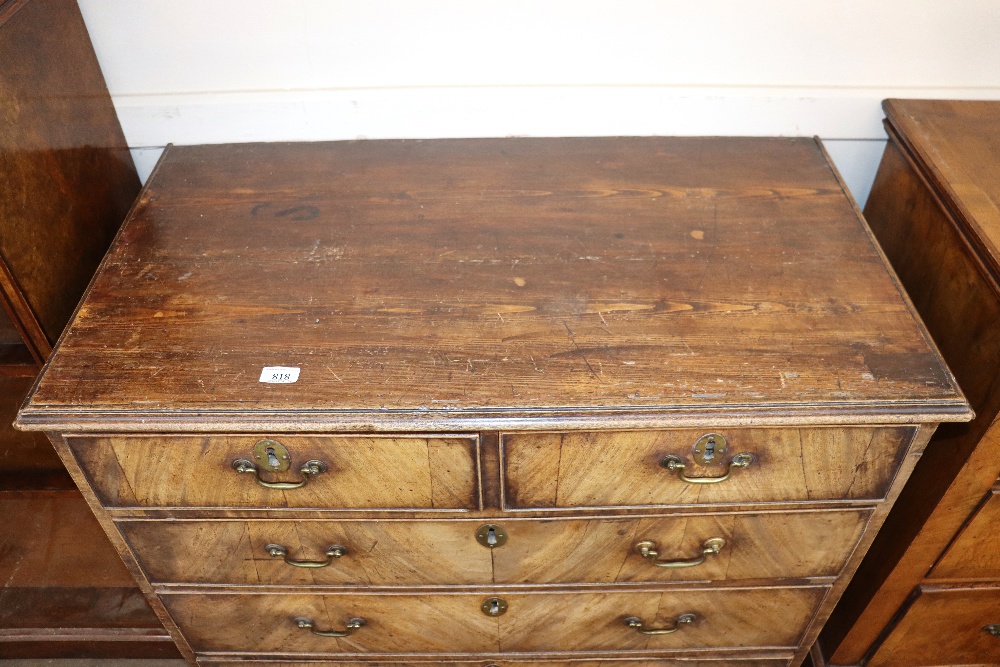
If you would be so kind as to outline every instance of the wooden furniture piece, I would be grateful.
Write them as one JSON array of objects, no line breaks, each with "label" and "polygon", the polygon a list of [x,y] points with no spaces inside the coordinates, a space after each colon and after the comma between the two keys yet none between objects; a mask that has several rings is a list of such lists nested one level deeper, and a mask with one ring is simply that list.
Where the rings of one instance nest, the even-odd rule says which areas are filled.
[{"label": "wooden furniture piece", "polygon": [[972,415],[817,142],[804,139],[607,138],[387,141],[168,148],[17,423],[47,432],[185,657],[200,664],[476,665],[777,667],[801,662],[939,421],[969,419]]},{"label": "wooden furniture piece", "polygon": [[832,664],[890,666],[1000,664],[1000,638],[991,634],[1000,620],[1000,560],[997,555],[997,480],[1000,473],[1000,428],[996,421],[1000,405],[1000,213],[1000,103],[970,102],[889,100],[884,103],[889,140],[864,214],[978,416],[972,423],[940,428],[821,639],[822,652]]},{"label": "wooden furniture piece", "polygon": [[174,648],[97,523],[83,513],[89,511],[48,441],[37,434],[16,432],[10,424],[139,190],[140,184],[75,0],[15,0],[0,3],[0,304],[0,503],[0,572],[0,657],[164,655]]}]

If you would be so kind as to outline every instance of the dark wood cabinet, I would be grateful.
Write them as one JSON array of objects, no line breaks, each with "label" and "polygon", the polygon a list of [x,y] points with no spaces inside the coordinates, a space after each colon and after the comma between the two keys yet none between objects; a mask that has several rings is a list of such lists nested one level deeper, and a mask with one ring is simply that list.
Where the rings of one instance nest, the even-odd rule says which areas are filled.
[{"label": "dark wood cabinet", "polygon": [[21,428],[46,432],[187,660],[204,665],[378,664],[791,666],[801,663],[939,422],[966,421],[972,415],[817,141],[807,139],[589,138],[341,142],[168,147],[18,421]]},{"label": "dark wood cabinet", "polygon": [[16,413],[133,202],[140,184],[76,2],[69,0],[12,0],[0,3],[0,304],[0,515],[4,516],[0,541],[0,657],[39,657],[139,655],[169,655],[172,649],[163,630],[85,504],[49,442],[11,427]]},{"label": "dark wood cabinet", "polygon": [[821,636],[819,647],[830,664],[912,667],[926,665],[1000,664],[1000,611],[996,603],[1000,590],[1000,563],[996,555],[997,478],[1000,473],[1000,429],[996,421],[1000,406],[1000,207],[1000,102],[889,100],[884,103],[889,140],[864,215],[978,416],[969,424],[944,426],[936,433],[870,551]]}]

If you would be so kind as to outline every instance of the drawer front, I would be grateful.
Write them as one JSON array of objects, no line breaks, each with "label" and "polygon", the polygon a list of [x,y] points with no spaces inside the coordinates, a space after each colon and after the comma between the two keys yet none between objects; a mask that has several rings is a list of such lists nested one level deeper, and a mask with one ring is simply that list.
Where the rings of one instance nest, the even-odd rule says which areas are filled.
[{"label": "drawer front", "polygon": [[1000,531],[996,530],[1000,523],[1000,493],[994,488],[986,497],[967,525],[962,530],[930,573],[928,578],[979,579],[1000,579]]},{"label": "drawer front", "polygon": [[[506,434],[502,437],[506,504],[508,508],[610,507],[853,499],[883,499],[914,432],[912,427],[878,428],[740,429],[576,433]],[[698,442],[704,452],[707,436],[716,435],[712,465],[698,464],[694,450]],[[748,467],[730,466],[736,455],[744,452],[753,455]],[[681,477],[722,480],[715,483],[691,483]],[[674,469],[666,467],[673,457]],[[720,435],[726,440],[722,451]]]},{"label": "drawer front", "polygon": [[[594,593],[497,593],[507,604],[506,613],[495,618],[484,614],[481,608],[489,596],[485,594],[286,594],[164,594],[161,598],[196,652],[318,653],[339,654],[366,653],[459,653],[472,652],[660,650],[714,648],[795,647],[825,590],[820,588],[770,588],[756,589]],[[668,629],[684,614],[693,614],[693,622],[681,624],[677,633],[652,636],[626,624],[625,618],[640,618],[646,629]],[[348,637],[328,637],[315,635],[312,629],[344,631],[351,618],[363,618],[365,623]],[[314,629],[298,627],[297,618],[309,619]]]},{"label": "drawer front", "polygon": [[[114,507],[227,507],[369,509],[424,509],[467,510],[479,508],[478,441],[476,437],[403,437],[273,436],[290,457],[289,469],[279,472],[249,469],[241,473],[233,465],[241,459],[260,468],[254,456],[256,444],[268,439],[258,436],[71,438],[69,444],[104,506]],[[300,468],[310,461],[321,461],[323,472],[303,476]],[[269,484],[304,484],[297,488],[267,488],[260,483]]]},{"label": "drawer front", "polygon": [[[148,576],[156,583],[411,585],[594,583],[791,578],[837,575],[860,537],[870,510],[615,519],[494,520],[498,530],[507,536],[505,544],[490,550],[475,540],[482,521],[180,521],[122,521],[119,525]],[[648,542],[646,557],[640,547]]]},{"label": "drawer front", "polygon": [[932,589],[920,590],[916,598],[868,663],[869,667],[926,667],[944,665],[1000,665],[1000,638],[984,630],[988,626],[996,626],[996,631],[1000,634],[1000,588],[969,588],[965,589]]}]

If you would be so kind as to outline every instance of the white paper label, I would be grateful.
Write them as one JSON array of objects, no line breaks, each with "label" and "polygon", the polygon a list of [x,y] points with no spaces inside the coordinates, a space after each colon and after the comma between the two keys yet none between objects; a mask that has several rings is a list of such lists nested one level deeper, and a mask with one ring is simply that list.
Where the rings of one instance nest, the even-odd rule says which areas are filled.
[{"label": "white paper label", "polygon": [[300,367],[287,367],[275,366],[273,367],[264,367],[259,378],[259,382],[264,383],[294,383],[299,379]]}]

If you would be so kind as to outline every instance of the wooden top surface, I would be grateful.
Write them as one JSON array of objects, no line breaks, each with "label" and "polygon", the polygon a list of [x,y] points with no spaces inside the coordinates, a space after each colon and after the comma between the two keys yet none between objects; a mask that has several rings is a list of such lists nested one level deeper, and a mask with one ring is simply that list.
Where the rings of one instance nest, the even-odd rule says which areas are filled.
[{"label": "wooden top surface", "polygon": [[885,100],[883,106],[891,126],[945,200],[958,222],[966,227],[970,242],[978,249],[983,260],[1000,276],[1000,101],[906,100]]},{"label": "wooden top surface", "polygon": [[[808,139],[668,138],[590,138],[373,141],[304,144],[255,144],[168,148],[19,420],[27,428],[212,430],[257,427],[333,430],[678,425],[684,423],[820,423],[968,419],[968,408],[816,142]],[[294,384],[260,383],[263,366],[300,367]]]}]

